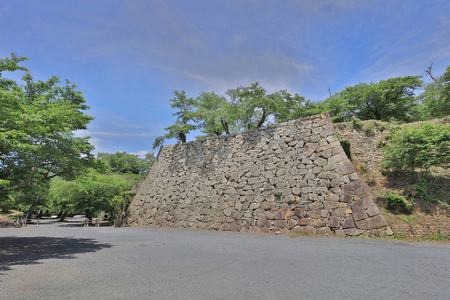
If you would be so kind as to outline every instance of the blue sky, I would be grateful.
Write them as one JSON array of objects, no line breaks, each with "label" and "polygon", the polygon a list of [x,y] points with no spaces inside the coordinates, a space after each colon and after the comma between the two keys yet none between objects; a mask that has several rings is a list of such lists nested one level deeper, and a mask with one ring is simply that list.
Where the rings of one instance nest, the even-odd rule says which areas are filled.
[{"label": "blue sky", "polygon": [[87,131],[77,134],[91,136],[97,152],[126,151],[130,153],[142,153],[150,151],[155,137],[164,134],[164,128],[172,124],[174,120],[169,100],[173,98],[173,90],[185,90],[188,96],[196,97],[200,91],[223,92],[230,88],[245,86],[257,81],[270,92],[283,89],[299,94],[314,101],[321,101],[328,97],[328,87],[333,93],[361,82],[374,82],[396,76],[424,75],[424,70],[433,62],[436,75],[441,75],[450,63],[450,1],[423,1],[403,0],[399,1],[307,0],[188,0],[159,1],[145,0],[0,0],[0,57],[7,57],[12,52],[33,59],[25,63],[36,79],[46,79],[54,74],[76,83],[92,108],[88,113],[96,117]]}]

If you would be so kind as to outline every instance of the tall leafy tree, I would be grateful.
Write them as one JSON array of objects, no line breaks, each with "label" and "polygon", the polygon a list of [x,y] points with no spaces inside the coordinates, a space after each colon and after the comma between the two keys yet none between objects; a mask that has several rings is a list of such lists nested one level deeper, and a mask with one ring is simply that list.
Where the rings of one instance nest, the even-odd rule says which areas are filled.
[{"label": "tall leafy tree", "polygon": [[97,158],[101,161],[105,162],[112,172],[117,173],[125,174],[126,173],[139,174],[143,176],[146,176],[154,162],[155,158],[154,153],[147,152],[144,158],[142,158],[135,154],[126,153],[125,151],[121,152],[117,151],[119,152],[113,153],[98,153]]},{"label": "tall leafy tree", "polygon": [[110,211],[115,208],[114,197],[119,195],[123,192],[131,189],[133,185],[133,181],[128,179],[126,175],[111,173],[103,174],[90,167],[82,174],[78,176],[72,181],[61,180],[59,177],[52,180],[49,193],[49,197],[52,204],[53,208],[63,210],[70,210],[74,212],[85,212],[87,218],[91,219],[93,212],[100,211]]},{"label": "tall leafy tree", "polygon": [[287,91],[282,90],[269,94],[267,92],[258,82],[256,82],[247,87],[240,86],[233,90],[229,90],[227,94],[232,95],[232,99],[238,109],[238,129],[252,129],[259,128],[267,123],[272,116],[274,121],[283,121],[287,119],[290,114],[294,111],[296,103],[303,98],[296,94],[293,98]]},{"label": "tall leafy tree", "polygon": [[450,66],[447,67],[446,71],[442,75],[437,77],[433,76],[432,71],[432,64],[426,71],[430,77],[434,81],[424,86],[425,87],[424,91],[418,96],[418,100],[422,102],[423,106],[423,113],[424,119],[438,118],[450,115]]},{"label": "tall leafy tree", "polygon": [[230,89],[225,92],[226,96],[218,95],[213,92],[203,92],[195,99],[187,97],[184,91],[180,92],[174,90],[175,98],[171,100],[171,106],[178,111],[173,115],[177,117],[176,123],[166,128],[167,132],[165,135],[157,137],[153,144],[153,148],[160,146],[166,139],[175,138],[180,142],[186,142],[186,134],[194,130],[199,130],[206,135],[196,137],[218,136],[224,133],[228,134],[241,130],[258,128],[270,122],[281,122],[289,120],[298,115],[304,98],[296,94],[293,96],[286,91],[281,90],[270,94],[257,82],[247,87],[240,86],[235,89]]},{"label": "tall leafy tree", "polygon": [[319,114],[327,111],[326,107],[323,102],[315,102],[308,99],[307,101],[303,96],[296,94],[291,98],[290,104],[283,110],[278,113],[276,119],[277,121],[282,122],[302,118],[313,115]]},{"label": "tall leafy tree", "polygon": [[225,132],[227,134],[234,130],[238,116],[238,110],[235,104],[227,100],[225,96],[218,95],[213,92],[201,92],[197,98],[195,107],[197,108],[193,115],[199,129],[208,136],[218,136]]},{"label": "tall leafy tree", "polygon": [[402,77],[391,78],[375,83],[361,83],[352,87],[348,87],[323,102],[330,111],[330,116],[338,118],[342,121],[349,121],[354,117],[364,120],[371,120],[369,119],[388,121],[394,119],[404,121],[412,120],[418,112],[418,106],[414,94],[415,90],[421,87],[422,81],[420,76],[408,76]]},{"label": "tall leafy tree", "polygon": [[388,169],[397,170],[403,170],[407,169],[411,170],[420,169],[429,174],[430,167],[435,166],[448,167],[450,164],[450,124],[436,124],[424,123],[417,126],[407,126],[393,133],[390,137],[390,143],[383,149],[384,153],[383,167]]},{"label": "tall leafy tree", "polygon": [[184,90],[180,92],[176,90],[174,92],[175,98],[170,100],[171,102],[171,107],[178,110],[173,115],[177,117],[176,123],[164,129],[168,131],[165,135],[157,137],[153,144],[153,149],[159,147],[166,139],[170,139],[175,138],[180,142],[185,143],[187,134],[197,128],[194,124],[190,123],[193,119],[193,113],[196,102],[194,98],[188,98]]},{"label": "tall leafy tree", "polygon": [[0,59],[0,172],[0,193],[24,188],[50,179],[57,176],[73,176],[77,171],[91,163],[93,146],[89,142],[87,137],[75,137],[73,133],[77,130],[86,129],[89,122],[95,118],[84,113],[88,108],[82,92],[77,90],[77,86],[66,80],[65,84],[60,86],[60,79],[54,76],[46,81],[35,80],[28,71],[23,77],[24,84],[19,85],[15,80],[3,78],[3,73],[7,71],[28,70],[18,64],[28,58],[18,56],[13,53],[10,58]]}]

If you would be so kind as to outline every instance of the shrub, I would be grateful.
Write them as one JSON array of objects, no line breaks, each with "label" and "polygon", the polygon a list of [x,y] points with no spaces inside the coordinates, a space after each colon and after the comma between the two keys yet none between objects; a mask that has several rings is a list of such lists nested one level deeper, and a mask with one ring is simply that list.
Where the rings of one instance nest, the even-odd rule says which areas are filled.
[{"label": "shrub", "polygon": [[388,129],[389,129],[388,125],[385,124],[379,121],[375,121],[374,124],[376,128],[382,132]]},{"label": "shrub", "polygon": [[450,199],[448,198],[444,199],[444,201],[439,200],[438,198],[443,195],[442,185],[436,182],[430,177],[422,177],[418,179],[417,183],[413,185],[413,187],[405,191],[405,195],[409,198],[413,198],[417,201],[421,201],[437,203],[441,207],[446,209],[450,208]]},{"label": "shrub", "polygon": [[361,120],[357,118],[353,118],[353,119],[352,123],[354,128],[358,130],[360,130],[362,128],[362,124]]},{"label": "shrub", "polygon": [[379,139],[376,145],[376,147],[380,149],[381,148],[385,147],[387,144],[387,142],[383,139],[385,138],[380,138],[382,139]]},{"label": "shrub", "polygon": [[375,135],[374,127],[373,127],[372,123],[366,123],[363,127],[363,131],[366,135],[366,136],[370,137]]},{"label": "shrub", "polygon": [[428,175],[431,166],[436,166],[447,167],[450,163],[450,124],[434,124],[424,123],[417,127],[409,126],[394,132],[390,137],[390,144],[383,148],[384,154],[384,158],[382,162],[382,167],[386,169],[401,170],[409,169],[414,171],[418,167]]},{"label": "shrub", "polygon": [[385,196],[387,208],[391,210],[400,210],[404,211],[409,212],[413,209],[414,203],[413,201],[409,200],[404,196],[391,191],[389,191]]}]

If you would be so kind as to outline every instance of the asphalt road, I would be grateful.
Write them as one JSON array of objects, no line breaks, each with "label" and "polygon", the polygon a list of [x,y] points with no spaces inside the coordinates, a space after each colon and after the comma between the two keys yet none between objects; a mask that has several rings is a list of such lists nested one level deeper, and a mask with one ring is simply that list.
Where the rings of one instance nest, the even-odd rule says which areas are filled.
[{"label": "asphalt road", "polygon": [[221,232],[200,230],[140,227],[127,228],[93,227],[85,228],[73,221],[67,223],[41,222],[40,227],[32,226],[16,229],[0,229],[0,299],[219,299],[450,299],[450,245],[438,243],[413,243],[388,240],[355,238],[293,237],[278,235]]}]

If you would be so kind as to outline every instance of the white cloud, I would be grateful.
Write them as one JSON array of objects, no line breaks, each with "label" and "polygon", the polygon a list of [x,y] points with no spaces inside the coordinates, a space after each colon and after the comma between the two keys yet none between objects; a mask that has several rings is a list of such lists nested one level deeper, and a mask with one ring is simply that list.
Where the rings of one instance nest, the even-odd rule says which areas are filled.
[{"label": "white cloud", "polygon": [[132,153],[131,154],[139,155],[138,156],[143,158],[148,152],[153,152],[151,151],[144,150],[140,150]]}]

